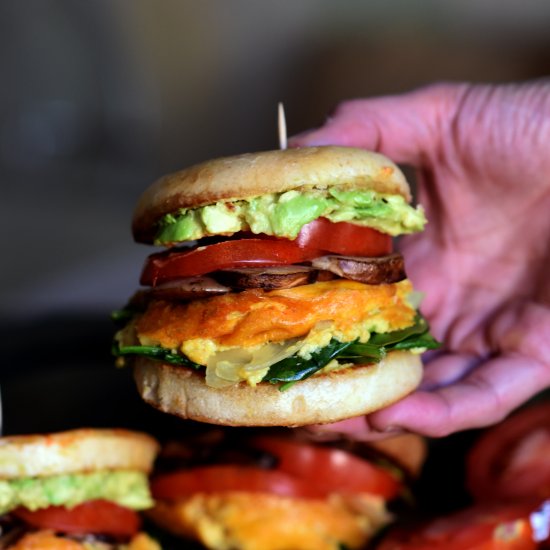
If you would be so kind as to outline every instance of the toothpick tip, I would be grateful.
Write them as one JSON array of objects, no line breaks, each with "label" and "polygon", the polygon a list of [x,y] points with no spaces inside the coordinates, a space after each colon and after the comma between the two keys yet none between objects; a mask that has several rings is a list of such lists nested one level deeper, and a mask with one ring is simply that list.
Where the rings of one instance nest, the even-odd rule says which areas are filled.
[{"label": "toothpick tip", "polygon": [[283,102],[278,102],[278,123],[279,145],[280,149],[283,150],[287,148],[287,134],[286,121]]}]

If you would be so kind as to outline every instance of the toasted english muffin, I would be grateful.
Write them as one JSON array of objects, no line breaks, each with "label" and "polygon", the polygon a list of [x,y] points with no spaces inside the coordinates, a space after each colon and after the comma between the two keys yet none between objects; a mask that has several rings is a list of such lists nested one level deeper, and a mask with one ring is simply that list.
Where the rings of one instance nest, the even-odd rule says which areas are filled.
[{"label": "toasted english muffin", "polygon": [[379,363],[356,367],[309,378],[283,391],[273,384],[263,383],[253,387],[247,386],[244,392],[240,385],[214,390],[206,385],[204,375],[188,368],[175,367],[167,364],[141,357],[135,360],[134,377],[140,394],[145,401],[160,410],[184,418],[217,424],[239,426],[296,426],[332,422],[378,410],[410,392],[419,384],[422,374],[422,364],[419,355],[397,351],[389,354]]},{"label": "toasted english muffin", "polygon": [[158,450],[158,444],[155,439],[143,433],[121,429],[78,429],[51,434],[11,436],[0,438],[0,479],[11,479],[31,477],[45,477],[59,474],[80,473],[103,470],[136,470],[149,473]]},{"label": "toasted english muffin", "polygon": [[165,214],[184,208],[194,208],[221,201],[239,200],[270,193],[279,193],[294,189],[324,189],[330,186],[339,186],[357,189],[363,188],[382,193],[402,195],[407,201],[411,200],[410,188],[401,170],[388,158],[377,153],[349,147],[326,146],[258,152],[210,160],[163,177],[157,181],[142,194],[135,208],[132,225],[135,241],[149,243],[153,241],[156,222]]}]

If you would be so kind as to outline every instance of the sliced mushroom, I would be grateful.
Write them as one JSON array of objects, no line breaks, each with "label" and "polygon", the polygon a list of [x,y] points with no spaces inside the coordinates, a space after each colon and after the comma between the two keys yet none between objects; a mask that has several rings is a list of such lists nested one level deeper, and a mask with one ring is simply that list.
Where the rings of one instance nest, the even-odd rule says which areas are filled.
[{"label": "sliced mushroom", "polygon": [[221,284],[212,278],[203,276],[192,277],[172,280],[149,289],[140,291],[134,296],[134,300],[138,302],[146,302],[151,299],[172,300],[178,300],[185,301],[192,300],[214,296],[226,293],[231,291],[231,289]]},{"label": "sliced mushroom", "polygon": [[322,270],[329,271],[341,277],[368,284],[394,283],[406,278],[404,266],[404,261],[402,255],[398,253],[394,253],[389,255],[380,257],[355,257],[331,255],[319,257],[311,261],[312,267]]},{"label": "sliced mushroom", "polygon": [[260,288],[269,290],[290,288],[311,283],[317,281],[317,270],[311,267],[291,265],[293,266],[262,267],[260,268],[248,268],[219,271],[211,275],[219,282],[231,288],[241,290],[252,288]]}]

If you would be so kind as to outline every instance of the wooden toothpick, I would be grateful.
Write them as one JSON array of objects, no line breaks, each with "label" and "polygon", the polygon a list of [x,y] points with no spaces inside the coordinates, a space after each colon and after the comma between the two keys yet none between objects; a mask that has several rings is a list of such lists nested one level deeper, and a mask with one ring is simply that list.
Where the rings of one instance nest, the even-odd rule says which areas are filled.
[{"label": "wooden toothpick", "polygon": [[286,122],[284,108],[282,102],[278,102],[278,123],[279,145],[280,149],[283,150],[287,148],[287,135]]}]

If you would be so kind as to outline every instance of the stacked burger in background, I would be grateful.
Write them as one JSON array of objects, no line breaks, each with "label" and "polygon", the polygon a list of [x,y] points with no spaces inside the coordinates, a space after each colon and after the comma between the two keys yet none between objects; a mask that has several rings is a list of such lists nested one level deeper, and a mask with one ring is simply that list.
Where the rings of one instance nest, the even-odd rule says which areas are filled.
[{"label": "stacked burger in background", "polygon": [[198,540],[208,549],[271,550],[295,549],[318,550],[360,549],[394,518],[387,504],[404,501],[409,495],[410,485],[419,473],[427,448],[422,438],[411,434],[372,444],[359,443],[339,438],[323,442],[313,442],[306,432],[297,431],[249,430],[245,431],[214,429],[183,441],[172,441],[163,448],[151,486],[157,505],[146,514],[157,524],[168,531],[187,540]]},{"label": "stacked burger in background", "polygon": [[153,438],[145,434],[126,430],[80,429],[53,434],[0,437],[0,548],[15,550],[159,550],[161,546],[140,530],[141,520],[138,512],[153,506],[148,480],[159,446]]}]

